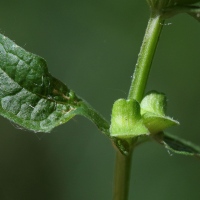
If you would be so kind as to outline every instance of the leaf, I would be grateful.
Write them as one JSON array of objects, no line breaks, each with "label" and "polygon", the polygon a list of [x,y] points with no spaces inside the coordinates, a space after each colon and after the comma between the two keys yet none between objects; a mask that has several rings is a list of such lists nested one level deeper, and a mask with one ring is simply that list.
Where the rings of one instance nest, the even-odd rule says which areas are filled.
[{"label": "leaf", "polygon": [[163,17],[166,19],[170,18],[178,14],[183,13],[187,13],[198,21],[200,22],[200,7],[198,6],[181,5],[176,5],[174,6],[168,7],[164,9],[163,10]]},{"label": "leaf", "polygon": [[163,93],[159,93],[155,91],[151,91],[145,96],[141,103],[141,113],[144,125],[147,127],[151,134],[155,134],[160,132],[167,128],[175,125],[179,125],[179,122],[170,118],[171,117],[166,116],[165,114],[167,102],[166,97]]},{"label": "leaf", "polygon": [[[67,121],[77,114],[81,114],[88,117],[96,123],[98,124],[97,115],[94,114],[95,111],[91,108],[80,98],[76,96],[74,92],[61,82],[52,76],[48,71],[46,61],[40,57],[26,51],[22,48],[18,46],[11,40],[0,34],[0,111],[1,115],[30,130],[37,131],[47,132],[59,125]],[[105,121],[101,120],[101,123],[105,124]]]},{"label": "leaf", "polygon": [[46,61],[40,57],[31,53],[27,52],[12,41],[4,36],[0,34],[0,114],[12,121],[28,129],[36,131],[48,132],[49,131],[56,126],[64,123],[78,113],[78,111],[82,105],[82,100],[75,95],[73,91],[68,89],[63,83],[51,76],[51,75],[48,71]]},{"label": "leaf", "polygon": [[195,156],[200,157],[200,147],[190,142],[173,135],[172,135],[168,133],[162,133],[155,135],[155,139],[161,144],[165,146],[165,148],[166,148],[174,153],[186,155]]},{"label": "leaf", "polygon": [[129,150],[129,146],[126,141],[125,141],[111,137],[109,129],[110,125],[101,115],[82,99],[78,96],[64,84],[52,76],[48,71],[46,61],[42,58],[34,54],[28,52],[21,48],[8,38],[0,34],[0,114],[17,124],[27,129],[37,132],[50,132],[53,128],[66,122],[76,115],[82,115],[86,117],[96,124],[96,125],[104,134],[108,136],[121,152],[121,153],[128,156]]},{"label": "leaf", "polygon": [[143,134],[148,136],[149,132],[143,124],[140,113],[140,106],[138,102],[136,100],[132,99],[131,100],[119,99],[114,103],[112,111],[111,126],[111,136],[112,136],[124,139],[127,138],[132,138],[136,136],[143,135]]}]

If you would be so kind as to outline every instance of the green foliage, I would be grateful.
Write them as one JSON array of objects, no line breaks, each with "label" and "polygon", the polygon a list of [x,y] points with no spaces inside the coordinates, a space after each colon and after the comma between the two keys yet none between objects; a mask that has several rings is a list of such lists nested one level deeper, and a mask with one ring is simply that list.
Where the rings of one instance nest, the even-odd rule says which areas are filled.
[{"label": "green foliage", "polygon": [[168,133],[160,133],[155,136],[155,138],[160,144],[164,145],[166,149],[167,149],[173,153],[175,153],[185,155],[196,156],[200,158],[200,147],[190,142]]},{"label": "green foliage", "polygon": [[127,155],[130,147],[127,142],[110,136],[109,130],[110,126],[108,122],[96,111],[87,103],[77,95],[64,84],[52,76],[48,71],[46,61],[42,58],[34,54],[28,52],[21,48],[8,38],[0,34],[0,114],[17,124],[27,129],[37,132],[48,132],[57,126],[66,122],[76,115],[82,115],[86,117],[96,124],[97,127],[107,136],[108,136],[121,152],[123,154]]},{"label": "green foliage", "polygon": [[0,35],[0,114],[12,121],[28,129],[39,132],[48,132],[57,126],[66,122],[74,116],[78,114],[86,116],[92,120],[100,127],[99,122],[104,133],[109,127],[108,123],[103,119],[87,104],[65,85],[51,75],[48,71],[47,65],[45,60],[38,56],[28,52],[14,43],[14,42],[2,35]]},{"label": "green foliage", "polygon": [[[178,122],[165,115],[166,105],[166,95],[153,91],[149,93],[142,99],[154,53],[157,44],[158,38],[162,28],[160,25],[163,21],[160,17],[153,14],[148,25],[147,32],[144,42],[141,49],[141,53],[132,84],[128,100],[120,99],[114,103],[112,113],[111,126],[101,115],[82,99],[78,96],[64,84],[52,76],[48,71],[46,61],[40,57],[25,50],[6,37],[0,34],[0,114],[10,120],[27,129],[37,132],[49,132],[55,127],[64,123],[76,115],[82,115],[86,117],[96,124],[99,129],[107,136],[108,136],[122,154],[128,155],[133,147],[145,142],[154,139],[176,153],[183,153],[182,149],[188,150],[194,149],[186,155],[195,155],[200,152],[184,141],[174,137],[165,134],[161,134],[163,130],[171,126],[178,125]],[[191,7],[176,7],[170,8],[164,10],[166,16],[172,14],[176,14],[182,9],[191,9]],[[194,12],[190,10],[191,14],[197,12],[196,7]],[[146,41],[150,41],[151,45],[147,45]],[[159,6],[162,2],[155,1]],[[176,144],[182,148],[177,148]]]},{"label": "green foliage", "polygon": [[[183,1],[173,0],[169,1],[155,0],[148,0],[156,12],[151,17],[144,40],[143,47],[144,51],[139,54],[140,61],[137,64],[141,70],[135,71],[133,78],[135,84],[132,88],[132,92],[128,100],[122,99],[117,100],[114,104],[112,112],[111,127],[107,121],[96,111],[65,85],[51,75],[48,71],[46,62],[40,57],[30,53],[19,47],[13,42],[0,34],[0,114],[12,121],[26,128],[36,132],[46,132],[50,131],[55,127],[66,122],[76,115],[82,115],[93,121],[102,132],[109,137],[114,144],[121,153],[117,153],[120,165],[124,167],[124,171],[127,171],[127,163],[130,166],[132,148],[144,142],[153,140],[158,142],[165,147],[168,151],[180,154],[196,156],[200,156],[200,148],[191,143],[169,134],[161,131],[171,126],[180,124],[166,115],[166,95],[154,91],[149,93],[143,98],[147,80],[160,32],[164,23],[164,19],[171,17],[179,13],[187,13],[199,20],[199,7],[184,5],[194,3],[198,1]],[[117,182],[122,182],[116,192],[115,198],[118,198],[120,188],[128,188],[128,179],[131,175],[123,176],[118,179],[116,177]],[[127,191],[120,193],[128,199]],[[119,168],[118,173],[122,175],[123,171]],[[163,8],[159,12],[155,9]]]},{"label": "green foliage", "polygon": [[176,6],[168,7],[163,9],[163,17],[166,19],[170,18],[180,13],[186,13],[188,14],[194,18],[198,21],[200,22],[200,7],[196,6],[180,5],[174,5]]}]

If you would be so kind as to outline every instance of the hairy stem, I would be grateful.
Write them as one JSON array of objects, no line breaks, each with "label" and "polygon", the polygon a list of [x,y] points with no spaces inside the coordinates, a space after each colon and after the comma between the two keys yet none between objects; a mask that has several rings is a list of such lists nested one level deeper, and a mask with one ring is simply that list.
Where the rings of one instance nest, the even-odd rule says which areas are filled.
[{"label": "hairy stem", "polygon": [[127,156],[122,155],[118,150],[116,153],[116,159],[115,172],[114,183],[114,187],[113,200],[128,200],[129,183],[130,175],[131,163],[132,153],[131,153]]},{"label": "hairy stem", "polygon": [[154,13],[152,13],[150,17],[146,31],[140,51],[139,55],[134,74],[133,75],[132,83],[130,89],[128,99],[134,99],[138,101],[140,103],[143,97],[146,86],[147,81],[149,74],[152,62],[157,45],[158,41],[163,25],[164,21],[161,16]]},{"label": "hairy stem", "polygon": [[[128,99],[134,99],[138,101],[140,103],[143,97],[145,90],[148,77],[155,52],[161,31],[163,26],[164,20],[161,16],[156,14],[152,12],[148,24],[139,55],[135,70],[133,77],[132,83],[130,89]],[[128,200],[128,196],[129,184],[131,164],[132,152],[127,156],[122,155],[121,153],[117,151],[116,154],[115,175],[114,186],[114,191],[113,200]]]}]

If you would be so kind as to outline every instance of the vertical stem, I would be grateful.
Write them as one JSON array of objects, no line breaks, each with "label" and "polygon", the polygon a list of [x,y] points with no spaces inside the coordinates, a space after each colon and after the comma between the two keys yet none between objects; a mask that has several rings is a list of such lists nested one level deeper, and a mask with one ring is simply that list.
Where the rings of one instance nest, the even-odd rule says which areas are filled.
[{"label": "vertical stem", "polygon": [[[155,52],[160,34],[164,23],[164,19],[159,15],[153,12],[152,11],[148,24],[146,31],[140,51],[140,52],[133,77],[132,83],[130,89],[128,99],[134,99],[138,101],[140,103],[143,97],[148,77]],[[129,154],[131,155],[125,156],[121,154],[121,153],[117,151],[116,154],[115,176],[114,185],[114,193],[113,200],[128,200],[129,183],[130,175],[131,163],[132,153]]]},{"label": "vertical stem", "polygon": [[130,89],[128,99],[134,99],[138,101],[140,103],[143,97],[147,81],[151,66],[154,55],[157,45],[158,41],[163,25],[164,21],[161,16],[156,14],[157,13],[152,13],[150,18],[148,24],[146,31],[140,51],[139,55],[134,74],[133,75],[132,83]]},{"label": "vertical stem", "polygon": [[132,153],[131,153],[127,156],[122,155],[119,151],[116,151],[116,157],[115,172],[114,183],[114,187],[113,200],[128,200],[129,184],[130,174]]}]

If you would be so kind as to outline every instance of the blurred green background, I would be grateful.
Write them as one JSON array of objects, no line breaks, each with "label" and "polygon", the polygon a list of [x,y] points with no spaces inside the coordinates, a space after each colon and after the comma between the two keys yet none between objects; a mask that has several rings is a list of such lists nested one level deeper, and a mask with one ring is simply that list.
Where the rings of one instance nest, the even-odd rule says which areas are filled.
[{"label": "blurred green background", "polygon": [[[55,1],[45,0],[9,0],[1,1],[0,12],[0,32],[13,40],[27,50],[43,57],[47,60],[51,74],[65,83],[104,115],[109,121],[113,102],[119,98],[126,98],[129,90],[131,79],[150,12],[145,0],[100,0],[59,0]],[[65,124],[54,129],[51,133],[38,135],[33,132],[19,129],[6,119],[0,117],[1,132],[0,137],[0,200],[108,200],[112,199],[112,194],[114,170],[115,152],[110,142],[90,121],[83,117],[78,116]],[[154,89],[165,93],[168,98],[168,114],[181,122],[181,126],[169,129],[170,132],[196,143],[200,145],[200,132],[199,127],[200,114],[200,24],[189,16],[182,14],[166,21],[156,53],[148,83],[147,91]],[[165,148],[156,143],[148,143],[137,148],[133,155],[133,159],[130,192],[130,199],[141,200],[178,200],[200,200],[200,161],[192,157],[177,155],[170,156]]]}]

